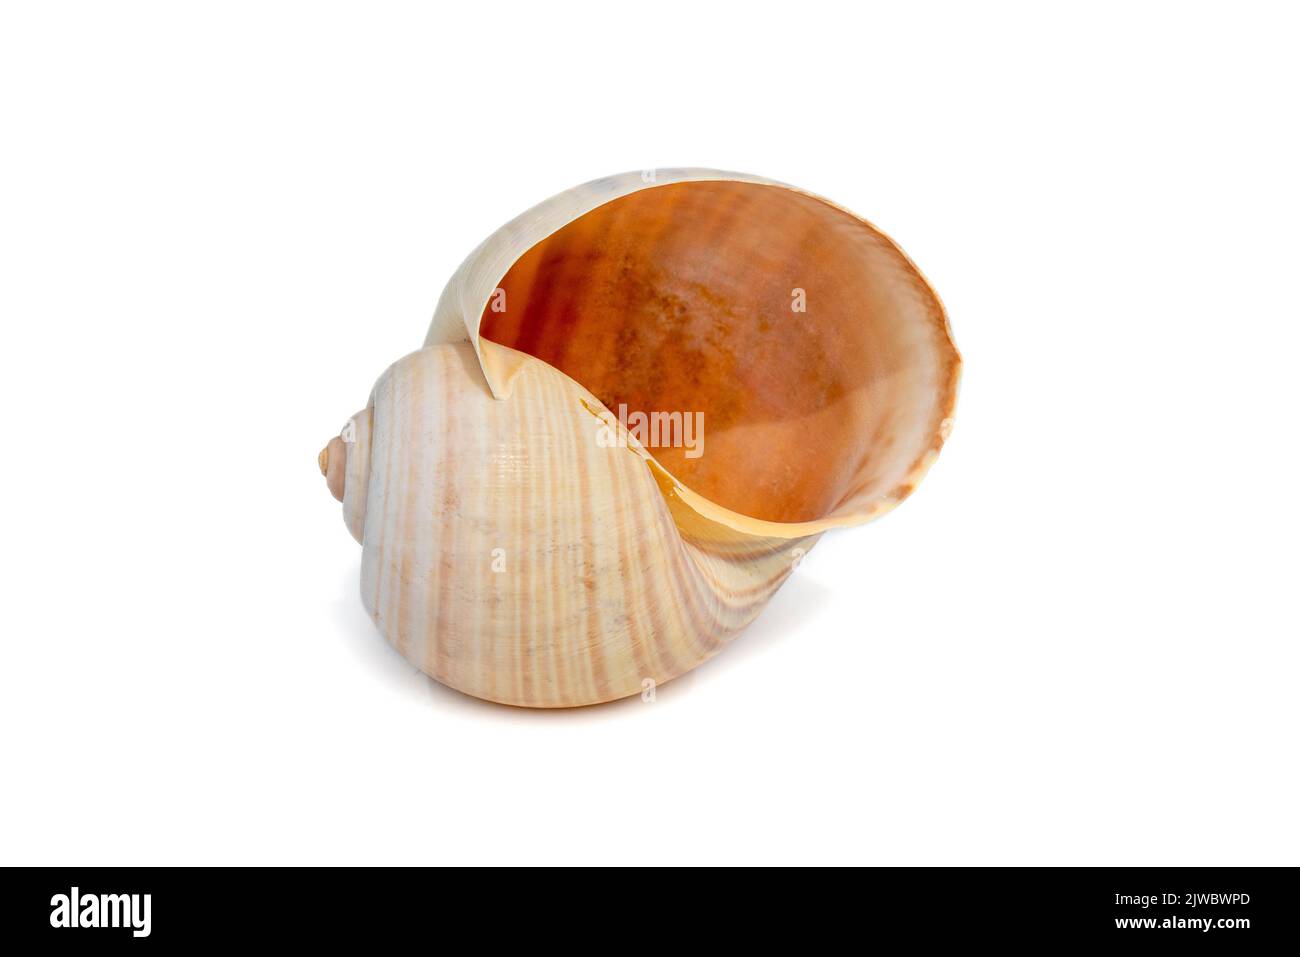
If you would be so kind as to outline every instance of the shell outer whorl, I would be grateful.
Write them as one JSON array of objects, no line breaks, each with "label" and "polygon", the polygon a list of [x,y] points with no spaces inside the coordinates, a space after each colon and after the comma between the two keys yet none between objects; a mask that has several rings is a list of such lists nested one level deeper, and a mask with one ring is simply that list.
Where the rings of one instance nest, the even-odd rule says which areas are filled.
[{"label": "shell outer whorl", "polygon": [[362,598],[382,634],[412,663],[445,684],[484,699],[534,707],[564,707],[597,703],[640,693],[647,679],[661,685],[711,657],[755,617],[812,541],[768,543],[695,524],[683,533],[655,475],[640,455],[596,441],[600,421],[583,405],[592,398],[577,384],[543,363],[531,362],[518,374],[510,398],[494,402],[483,390],[468,342],[425,348],[393,365],[374,388],[369,426],[370,473],[363,532]]}]

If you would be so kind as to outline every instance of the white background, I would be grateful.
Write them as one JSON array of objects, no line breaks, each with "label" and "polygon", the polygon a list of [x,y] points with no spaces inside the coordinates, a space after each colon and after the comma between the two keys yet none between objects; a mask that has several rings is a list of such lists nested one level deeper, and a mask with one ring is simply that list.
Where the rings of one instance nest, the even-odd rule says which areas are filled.
[{"label": "white background", "polygon": [[[0,699],[0,863],[35,864],[574,862],[661,863],[1299,864],[1296,369],[1298,363],[1296,21],[1281,5],[979,5],[774,4],[228,4],[7,5],[0,19],[0,387],[5,401]],[[558,714],[513,710],[468,699],[417,674],[375,632],[356,595],[360,554],[317,470],[316,456],[391,361],[419,346],[441,286],[468,251],[501,223],[559,190],[607,173],[679,164],[745,170],[794,183],[856,210],[896,237],[944,297],[966,366],[952,441],[914,498],[876,524],[827,536],[747,634],[707,666],[641,700]]]}]

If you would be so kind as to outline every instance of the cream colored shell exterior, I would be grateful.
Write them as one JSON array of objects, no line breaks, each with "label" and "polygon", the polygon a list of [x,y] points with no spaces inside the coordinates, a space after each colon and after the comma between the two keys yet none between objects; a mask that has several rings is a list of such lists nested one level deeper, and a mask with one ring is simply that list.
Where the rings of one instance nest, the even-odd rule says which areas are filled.
[{"label": "cream colored shell exterior", "polygon": [[529,707],[569,707],[614,700],[667,681],[711,658],[752,621],[827,527],[865,522],[888,507],[801,524],[768,523],[728,511],[680,486],[584,387],[544,362],[478,337],[479,316],[512,263],[543,238],[597,206],[640,189],[693,180],[729,180],[781,186],[759,177],[705,170],[659,170],[605,178],[562,193],[502,227],[475,250],[450,280],[438,304],[424,348],[389,367],[373,389],[370,405],[344,429],[349,446],[344,511],[348,527],[363,545],[361,597],[383,635],[411,662],[444,684],[484,699]]},{"label": "cream colored shell exterior", "polygon": [[585,705],[628,696],[682,674],[712,656],[755,617],[814,537],[746,542],[723,530],[710,542],[706,525],[686,537],[673,513],[685,507],[664,492],[641,452],[598,443],[597,401],[568,378],[540,361],[526,362],[514,377],[510,398],[496,401],[487,391],[469,342],[424,348],[389,368],[375,388],[368,416],[359,416],[371,456],[363,533],[362,600],[381,631],[408,660],[441,682],[483,699],[538,708]]}]

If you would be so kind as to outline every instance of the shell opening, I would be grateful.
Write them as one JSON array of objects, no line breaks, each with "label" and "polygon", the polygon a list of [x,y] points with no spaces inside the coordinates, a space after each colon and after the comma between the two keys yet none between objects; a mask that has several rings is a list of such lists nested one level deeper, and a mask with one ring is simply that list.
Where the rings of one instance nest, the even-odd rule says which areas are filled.
[{"label": "shell opening", "polygon": [[[667,428],[649,448],[659,463],[686,487],[729,510],[774,523],[868,518],[907,496],[941,444],[952,410],[960,361],[938,299],[910,260],[872,225],[825,201],[786,187],[729,181],[699,181],[663,185],[634,192],[589,211],[531,248],[510,268],[481,316],[481,336],[543,360],[587,387],[614,415],[642,413]],[[688,446],[685,431],[671,429],[674,414],[698,423],[703,432]]]}]

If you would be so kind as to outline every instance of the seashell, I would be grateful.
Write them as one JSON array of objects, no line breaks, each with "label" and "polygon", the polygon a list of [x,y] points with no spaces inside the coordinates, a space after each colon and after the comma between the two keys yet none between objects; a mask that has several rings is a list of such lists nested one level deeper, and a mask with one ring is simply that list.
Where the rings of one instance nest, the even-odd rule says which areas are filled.
[{"label": "seashell", "polygon": [[690,169],[621,174],[566,191],[504,225],[466,258],[442,294],[423,348],[394,363],[377,381],[368,404],[320,454],[320,466],[362,551],[361,599],[381,632],[409,661],[439,681],[479,698],[532,708],[587,705],[645,692],[709,660],[750,623],[825,531],[875,519],[906,497],[931,465],[950,429],[961,364],[940,301],[911,261],[875,227],[832,203],[784,184],[737,173]]}]

